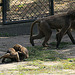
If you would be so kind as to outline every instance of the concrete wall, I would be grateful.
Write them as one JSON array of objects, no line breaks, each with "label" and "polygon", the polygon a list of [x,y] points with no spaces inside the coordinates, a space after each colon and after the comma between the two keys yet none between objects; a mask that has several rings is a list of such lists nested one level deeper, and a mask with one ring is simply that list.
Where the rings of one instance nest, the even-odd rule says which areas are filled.
[{"label": "concrete wall", "polygon": [[[0,36],[9,36],[22,35],[29,35],[30,33],[30,28],[32,23],[31,22],[29,23],[24,23],[18,24],[14,24],[10,25],[12,24],[8,25],[0,25]],[[34,28],[33,33],[37,33],[37,25],[35,25]]]}]

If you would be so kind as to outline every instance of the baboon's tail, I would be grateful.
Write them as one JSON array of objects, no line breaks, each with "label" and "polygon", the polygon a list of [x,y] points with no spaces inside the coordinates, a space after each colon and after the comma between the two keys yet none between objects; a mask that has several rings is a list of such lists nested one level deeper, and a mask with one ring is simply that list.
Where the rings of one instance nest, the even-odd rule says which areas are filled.
[{"label": "baboon's tail", "polygon": [[30,34],[30,38],[32,36],[33,32],[33,28],[36,23],[41,23],[39,22],[41,21],[37,20],[33,22],[31,26]]}]

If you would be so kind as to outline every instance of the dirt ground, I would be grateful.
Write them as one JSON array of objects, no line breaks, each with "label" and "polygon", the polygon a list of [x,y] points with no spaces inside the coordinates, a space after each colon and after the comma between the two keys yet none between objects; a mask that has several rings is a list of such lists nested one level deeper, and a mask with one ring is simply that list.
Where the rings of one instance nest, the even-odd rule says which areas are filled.
[{"label": "dirt ground", "polygon": [[[31,45],[29,41],[29,35],[19,35],[21,36],[7,37],[0,37],[0,56],[2,56],[7,50],[7,49],[12,47],[16,44],[20,44],[26,47],[28,46],[32,46]],[[60,53],[64,54],[68,57],[73,58],[75,58],[75,45],[70,45],[65,48],[59,49],[61,50],[55,50],[58,51]],[[13,66],[25,63],[28,63],[26,62],[20,62],[18,63],[11,63],[6,65],[6,64],[0,64],[0,70],[4,69],[6,69],[4,70],[9,69],[9,67],[6,66],[12,66],[10,68],[12,68]],[[54,31],[49,42],[53,42],[56,41],[55,38],[55,31]],[[41,45],[42,47],[41,43],[42,44],[43,39],[41,40],[35,40],[35,44],[36,46]],[[67,42],[71,42],[67,35],[65,35],[62,40],[63,41]],[[72,32],[74,38],[75,40],[75,32]],[[1,63],[1,60],[0,62]]]}]

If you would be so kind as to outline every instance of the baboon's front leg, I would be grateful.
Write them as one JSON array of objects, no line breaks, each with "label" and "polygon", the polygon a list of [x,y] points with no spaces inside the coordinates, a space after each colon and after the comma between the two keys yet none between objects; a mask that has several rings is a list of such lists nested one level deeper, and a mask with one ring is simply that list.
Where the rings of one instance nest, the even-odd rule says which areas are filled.
[{"label": "baboon's front leg", "polygon": [[56,34],[56,37],[57,43],[56,47],[57,49],[59,45],[63,36],[68,30],[71,26],[70,21],[67,19],[66,18],[66,22],[64,26],[59,33]]},{"label": "baboon's front leg", "polygon": [[10,53],[8,53],[0,57],[0,59],[10,57]]},{"label": "baboon's front leg", "polygon": [[67,33],[73,44],[75,44],[75,41],[69,29],[67,32]]}]

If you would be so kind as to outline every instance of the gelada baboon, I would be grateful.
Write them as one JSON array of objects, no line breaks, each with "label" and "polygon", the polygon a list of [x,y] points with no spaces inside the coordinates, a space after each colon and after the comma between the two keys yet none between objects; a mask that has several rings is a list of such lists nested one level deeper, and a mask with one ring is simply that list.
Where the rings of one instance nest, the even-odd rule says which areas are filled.
[{"label": "gelada baboon", "polygon": [[26,48],[19,44],[16,44],[16,46],[15,44],[13,48],[18,52],[20,60],[22,60],[29,57],[28,51],[27,48]]},{"label": "gelada baboon", "polygon": [[5,60],[6,58],[10,58],[12,60],[10,61],[15,61],[19,62],[20,61],[19,57],[18,52],[16,52],[14,48],[9,48],[6,53],[2,56],[1,55],[0,59],[3,58],[2,61],[2,63],[6,61]]},{"label": "gelada baboon", "polygon": [[[31,27],[31,31],[30,34],[31,32],[30,37],[30,42],[32,45],[33,47],[34,45],[34,40],[36,39],[40,39],[44,37],[45,37],[45,38],[42,44],[43,46],[47,46],[47,44],[46,44],[49,39],[50,39],[52,32],[51,28],[52,29],[57,29],[55,30],[61,29],[60,32],[59,31],[56,35],[57,43],[56,47],[58,48],[59,45],[62,38],[65,33],[67,33],[71,40],[74,45],[75,43],[75,41],[70,32],[71,24],[71,23],[75,18],[75,10],[71,10],[65,13],[56,15],[50,16],[44,18],[38,19],[32,23]],[[33,28],[36,23],[38,23],[38,27],[39,33],[38,35],[32,36]]]}]

